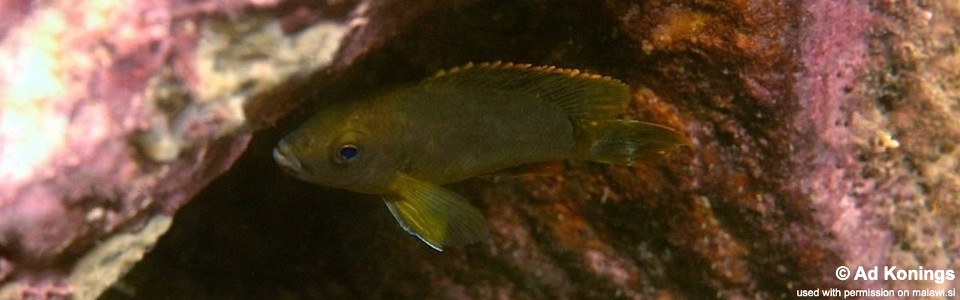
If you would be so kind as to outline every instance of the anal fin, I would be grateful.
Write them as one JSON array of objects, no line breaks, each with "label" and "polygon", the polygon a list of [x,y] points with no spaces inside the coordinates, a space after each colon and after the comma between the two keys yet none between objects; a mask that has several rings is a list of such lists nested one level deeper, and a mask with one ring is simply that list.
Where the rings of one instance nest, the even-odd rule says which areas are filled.
[{"label": "anal fin", "polygon": [[476,241],[488,233],[485,220],[480,211],[474,207],[463,197],[438,185],[421,181],[399,173],[393,185],[394,193],[384,196],[385,203],[402,228],[412,235],[416,236],[429,246],[439,251],[448,246],[464,244]]}]

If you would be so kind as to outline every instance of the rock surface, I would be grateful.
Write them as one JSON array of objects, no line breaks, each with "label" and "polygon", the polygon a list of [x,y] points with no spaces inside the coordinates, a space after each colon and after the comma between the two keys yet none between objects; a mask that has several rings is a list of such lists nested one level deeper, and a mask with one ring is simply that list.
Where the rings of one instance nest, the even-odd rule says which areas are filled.
[{"label": "rock surface", "polygon": [[[272,2],[188,3],[176,1],[47,1],[43,2],[7,1],[0,8],[0,16],[5,24],[0,35],[0,190],[0,299],[91,299],[102,293],[135,263],[168,228],[175,211],[226,170],[245,149],[257,121],[272,120],[266,113],[249,119],[243,109],[258,98],[302,80],[329,63],[345,29],[339,17],[321,18],[296,32],[286,32],[278,18],[309,6],[279,8]],[[229,20],[229,14],[244,14],[245,20]],[[263,9],[279,10],[269,14],[252,12]]]},{"label": "rock surface", "polygon": [[[176,211],[171,229],[132,271],[104,294],[104,299],[495,298],[792,298],[801,289],[940,289],[960,287],[960,281],[838,280],[837,267],[897,266],[902,269],[953,269],[960,258],[960,162],[960,102],[959,4],[916,1],[881,2],[871,1],[539,1],[442,1],[414,4],[398,1],[335,1],[319,5],[266,1],[172,2],[160,10],[119,3],[107,10],[83,10],[55,1],[45,6],[3,4],[0,14],[13,28],[0,32],[0,66],[3,70],[0,122],[0,174],[6,179],[0,189],[0,282],[8,294],[25,298],[89,297],[118,275],[92,283],[83,274],[120,274],[125,268],[108,268],[97,255],[125,253],[124,267],[139,258],[140,251],[104,251],[104,245],[146,250]],[[483,242],[437,253],[401,231],[378,198],[308,185],[282,174],[269,155],[277,140],[320,106],[395,83],[417,80],[441,68],[494,59],[583,69],[620,78],[636,91],[627,118],[664,123],[686,132],[696,141],[694,149],[629,167],[566,161],[564,169],[546,174],[482,177],[451,185],[485,213],[493,235]],[[57,36],[42,53],[53,58],[52,67],[23,58],[23,47],[46,47],[29,36]],[[32,69],[55,81],[36,91],[17,91],[29,76],[12,76]],[[56,138],[32,140],[39,131]]]}]

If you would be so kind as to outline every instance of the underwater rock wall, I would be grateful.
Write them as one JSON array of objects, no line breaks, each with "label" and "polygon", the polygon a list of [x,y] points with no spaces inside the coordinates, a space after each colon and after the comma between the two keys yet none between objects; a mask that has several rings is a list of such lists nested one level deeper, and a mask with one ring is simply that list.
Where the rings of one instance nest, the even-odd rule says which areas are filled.
[{"label": "underwater rock wall", "polygon": [[[0,298],[94,297],[109,286],[105,299],[224,298],[509,298],[792,297],[801,289],[941,289],[958,287],[958,281],[837,280],[838,266],[955,269],[960,255],[960,197],[958,84],[960,3],[912,1],[541,1],[443,1],[427,3],[399,1],[335,1],[308,5],[298,2],[244,1],[73,4],[12,2],[1,7],[0,36],[0,176]],[[518,176],[486,176],[449,186],[484,211],[493,235],[483,242],[436,252],[400,230],[378,198],[307,185],[281,173],[269,155],[277,140],[320,106],[465,63],[498,60],[578,68],[621,79],[632,87],[635,98],[626,117],[666,124],[689,134],[696,147],[629,167],[567,161],[561,170]],[[114,281],[152,246],[153,250],[121,280]]]},{"label": "underwater rock wall", "polygon": [[[0,10],[4,25],[0,32],[0,194],[0,299],[94,299],[142,257],[169,227],[174,213],[201,189],[224,172],[245,149],[256,122],[273,120],[266,114],[248,118],[243,109],[253,98],[278,91],[328,64],[345,28],[339,17],[308,13],[320,6],[280,6],[272,1],[185,2],[175,1],[5,1]],[[306,10],[312,22],[291,29],[283,22]],[[259,10],[274,9],[268,16]],[[244,14],[244,20],[229,19]]]}]

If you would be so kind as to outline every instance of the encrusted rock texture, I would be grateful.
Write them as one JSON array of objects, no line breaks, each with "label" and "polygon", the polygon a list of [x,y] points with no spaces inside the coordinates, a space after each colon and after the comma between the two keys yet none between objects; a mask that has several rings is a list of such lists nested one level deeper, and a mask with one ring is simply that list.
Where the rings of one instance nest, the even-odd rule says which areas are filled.
[{"label": "encrusted rock texture", "polygon": [[335,5],[284,5],[270,1],[229,1],[207,2],[167,1],[4,1],[0,6],[0,156],[0,299],[92,299],[113,283],[148,251],[169,226],[175,211],[226,170],[246,148],[255,127],[283,115],[283,104],[275,112],[250,115],[243,110],[267,95],[282,95],[285,90],[307,80],[318,69],[328,66],[345,30],[341,15],[312,14],[309,10],[318,9],[343,14]]},{"label": "encrusted rock texture", "polygon": [[[521,299],[618,298],[795,298],[799,289],[944,289],[960,287],[960,281],[838,280],[836,268],[956,269],[960,258],[960,105],[960,4],[949,1],[432,1],[297,1],[124,2],[14,1],[0,5],[0,239],[0,296],[34,299],[89,298],[120,299],[487,298]],[[436,252],[400,230],[379,198],[302,183],[281,173],[269,155],[277,140],[326,103],[351,100],[370,91],[423,78],[440,69],[472,62],[497,60],[575,68],[620,78],[634,90],[634,100],[625,118],[662,123],[688,133],[696,146],[629,167],[570,161],[561,169],[516,176],[486,176],[450,185],[485,213],[492,235],[481,242]]]}]

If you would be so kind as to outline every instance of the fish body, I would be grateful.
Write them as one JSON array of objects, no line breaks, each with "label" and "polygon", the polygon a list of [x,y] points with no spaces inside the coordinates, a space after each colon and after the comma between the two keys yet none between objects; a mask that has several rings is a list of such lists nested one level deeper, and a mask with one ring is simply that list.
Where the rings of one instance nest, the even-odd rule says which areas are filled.
[{"label": "fish body", "polygon": [[300,179],[321,185],[383,196],[386,204],[403,228],[437,250],[449,245],[471,242],[486,233],[486,226],[481,213],[462,197],[440,185],[526,164],[567,159],[582,159],[607,163],[629,164],[647,155],[690,143],[686,138],[674,130],[656,124],[616,119],[623,112],[630,97],[629,87],[613,79],[572,70],[496,62],[465,66],[441,72],[417,84],[396,88],[354,101],[336,103],[323,109],[282,140],[274,151],[275,160],[287,172]]}]

